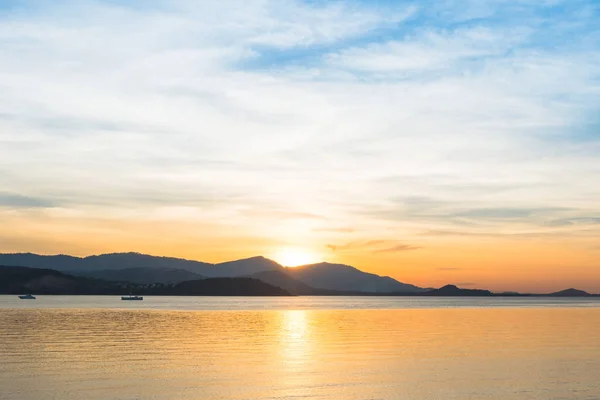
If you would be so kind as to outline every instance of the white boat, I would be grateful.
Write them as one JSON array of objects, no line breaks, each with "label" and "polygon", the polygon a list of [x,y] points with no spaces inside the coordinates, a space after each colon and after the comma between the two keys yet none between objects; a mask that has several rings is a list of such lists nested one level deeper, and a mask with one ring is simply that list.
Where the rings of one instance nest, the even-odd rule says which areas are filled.
[{"label": "white boat", "polygon": [[137,296],[132,295],[131,290],[130,288],[130,292],[128,296],[123,296],[122,295],[121,300],[134,300],[140,301],[144,299],[142,298],[144,297],[135,295]]},{"label": "white boat", "polygon": [[131,295],[127,296],[123,296],[122,295],[121,300],[143,300],[143,297],[141,296],[134,296]]},{"label": "white boat", "polygon": [[35,300],[36,298],[36,297],[30,294],[26,294],[28,295],[20,295],[18,296],[19,298],[24,300],[26,299],[30,299]]}]

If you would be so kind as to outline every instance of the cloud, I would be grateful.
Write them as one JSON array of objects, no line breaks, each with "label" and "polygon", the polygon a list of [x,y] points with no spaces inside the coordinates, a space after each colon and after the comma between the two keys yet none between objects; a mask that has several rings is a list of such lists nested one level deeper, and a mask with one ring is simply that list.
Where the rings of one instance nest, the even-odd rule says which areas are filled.
[{"label": "cloud", "polygon": [[401,6],[388,13],[374,8],[352,5],[346,2],[325,3],[287,1],[263,2],[262,23],[255,27],[260,29],[254,35],[248,38],[248,43],[281,48],[298,47],[304,47],[335,42],[350,37],[362,35],[373,29],[388,25],[394,25],[410,17],[415,12],[415,8],[411,6]]},{"label": "cloud", "polygon": [[44,198],[40,198],[24,196],[16,194],[6,193],[0,193],[0,207],[11,208],[23,209],[32,208],[47,208],[54,207],[55,203],[50,200]]},{"label": "cloud", "polygon": [[[517,206],[509,207],[471,207],[475,205],[467,199],[454,197],[450,200],[435,199],[428,197],[399,197],[389,199],[386,205],[368,206],[361,211],[372,218],[389,221],[401,221],[425,228],[420,230],[419,235],[430,236],[458,236],[489,237],[528,236],[532,237],[555,236],[562,234],[556,228],[572,227],[568,234],[575,233],[575,228],[581,230],[598,228],[596,223],[598,212],[593,205],[585,208],[569,207],[547,204],[536,207],[521,207]],[[481,196],[494,197],[495,193],[491,192]],[[513,197],[512,202],[518,204]],[[494,202],[486,204],[493,206]],[[481,201],[480,206],[486,203]]]},{"label": "cloud", "polygon": [[387,253],[400,252],[416,250],[421,249],[421,247],[417,246],[403,244],[399,244],[394,246],[387,248],[375,250],[374,253]]},{"label": "cloud", "polygon": [[476,27],[474,28],[461,28],[451,31],[439,31],[423,30],[414,36],[388,42],[372,44],[366,47],[361,47],[345,49],[338,53],[328,55],[327,62],[336,67],[357,71],[373,73],[414,74],[421,76],[425,73],[459,67],[468,68],[468,64],[486,57],[495,57],[503,54],[513,47],[526,40],[528,29],[522,29],[514,31],[498,32],[486,27]]},{"label": "cloud", "polygon": [[558,219],[547,221],[546,224],[547,226],[558,227],[570,226],[579,225],[596,225],[600,224],[600,217],[587,216],[585,217],[575,217],[562,219]]},{"label": "cloud", "polygon": [[312,230],[315,232],[324,232],[343,233],[353,233],[355,230],[352,228],[347,228],[342,227],[338,228],[316,228]]},{"label": "cloud", "polygon": [[600,39],[596,30],[598,12],[593,1],[493,1],[397,3],[390,7],[369,2],[235,1],[213,2],[140,2],[31,3],[17,10],[5,10],[0,18],[2,61],[0,68],[0,185],[23,197],[3,199],[3,209],[22,209],[23,219],[31,218],[23,208],[59,205],[74,214],[172,218],[173,224],[189,219],[236,227],[274,240],[286,236],[305,242],[320,231],[337,251],[401,251],[405,245],[395,241],[365,245],[373,237],[427,236],[432,242],[444,236],[492,237],[498,235],[553,237],[572,234],[599,237],[600,194],[596,183],[600,166],[597,107],[600,96]]},{"label": "cloud", "polygon": [[420,249],[421,247],[399,243],[397,241],[389,240],[370,240],[368,241],[359,241],[347,243],[343,245],[335,245],[329,244],[325,246],[335,252],[369,251],[373,253],[387,253],[407,251]]},{"label": "cloud", "polygon": [[335,245],[329,244],[325,246],[335,252],[336,251],[344,252],[345,251],[350,251],[359,250],[367,248],[371,248],[388,242],[384,240],[372,240],[368,241],[357,241],[348,243],[341,245]]}]

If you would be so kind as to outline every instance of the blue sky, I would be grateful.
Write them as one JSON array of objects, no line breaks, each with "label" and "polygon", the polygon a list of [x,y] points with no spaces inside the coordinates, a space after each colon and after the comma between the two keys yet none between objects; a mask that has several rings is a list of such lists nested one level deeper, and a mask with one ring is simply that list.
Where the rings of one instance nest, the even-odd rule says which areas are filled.
[{"label": "blue sky", "polygon": [[[386,248],[437,248],[433,235],[574,238],[590,258],[600,234],[600,138],[598,105],[600,98],[600,2],[579,0],[517,1],[311,1],[222,1],[80,2],[0,2],[0,211],[6,250],[38,247],[49,252],[72,240],[58,239],[53,227],[62,225],[66,232],[86,221],[92,230],[124,235],[135,223],[185,224],[188,243],[211,236],[230,237],[232,229],[248,241],[247,254],[280,240],[282,245],[297,243],[314,250],[361,241],[386,241]],[[100,247],[81,243],[78,252],[93,252]],[[9,227],[20,224],[31,227],[17,235]]]}]

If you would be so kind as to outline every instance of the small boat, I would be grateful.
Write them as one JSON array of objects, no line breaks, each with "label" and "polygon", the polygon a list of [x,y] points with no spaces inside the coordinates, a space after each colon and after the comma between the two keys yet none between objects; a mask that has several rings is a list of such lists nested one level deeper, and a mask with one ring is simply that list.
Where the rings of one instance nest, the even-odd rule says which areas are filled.
[{"label": "small boat", "polygon": [[134,300],[140,301],[144,299],[142,298],[144,297],[135,295],[137,296],[132,295],[131,288],[128,296],[123,296],[122,295],[121,300]]},{"label": "small boat", "polygon": [[30,294],[26,294],[28,295],[20,295],[18,296],[19,298],[24,300],[28,299],[35,300],[36,298],[36,297]]},{"label": "small boat", "polygon": [[141,296],[134,296],[131,295],[127,296],[123,296],[122,295],[121,300],[143,300],[143,297]]}]

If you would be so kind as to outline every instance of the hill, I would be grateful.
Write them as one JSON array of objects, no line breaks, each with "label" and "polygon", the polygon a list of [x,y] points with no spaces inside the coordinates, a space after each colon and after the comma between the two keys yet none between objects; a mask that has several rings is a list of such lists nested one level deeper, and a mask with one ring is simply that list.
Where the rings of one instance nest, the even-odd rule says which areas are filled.
[{"label": "hill", "polygon": [[320,294],[319,291],[292,277],[281,271],[264,271],[252,275],[249,277],[255,278],[274,286],[281,288],[294,295],[311,295]]},{"label": "hill", "polygon": [[127,253],[115,253],[91,256],[80,259],[80,270],[105,270],[135,268],[180,269],[206,276],[209,276],[205,272],[214,267],[212,264],[203,262],[170,257],[162,257],[143,254],[132,252]]},{"label": "hill", "polygon": [[174,286],[170,294],[186,296],[288,296],[291,294],[282,288],[273,286],[253,278],[211,278],[211,279],[188,281],[180,283]]},{"label": "hill", "polygon": [[36,268],[42,268],[51,269],[59,271],[64,271],[76,269],[81,267],[81,258],[65,255],[55,255],[49,256],[30,253],[13,253],[9,254],[0,254],[0,265],[18,266]]},{"label": "hill", "polygon": [[[340,294],[339,292],[352,293],[418,293],[427,291],[415,286],[399,282],[391,278],[363,272],[353,267],[339,264],[322,263],[292,268],[285,268],[276,262],[261,256],[215,264],[170,257],[159,257],[131,252],[106,254],[80,258],[64,255],[46,256],[29,253],[11,254],[0,254],[0,264],[51,269],[74,275],[99,278],[114,281],[127,281],[140,284],[153,283],[174,283],[189,280],[196,280],[201,278],[228,277],[243,277],[270,271],[277,271],[289,275],[287,279],[279,274],[267,274],[263,277],[265,281],[276,281],[281,285],[301,293]],[[311,290],[301,287],[289,279],[293,279],[308,286]],[[335,291],[338,293],[330,293],[326,291]],[[282,280],[288,280],[285,285]]]},{"label": "hill", "polygon": [[213,274],[208,276],[221,277],[245,276],[267,271],[283,271],[284,269],[281,265],[274,261],[261,256],[244,259],[221,263],[214,265]]},{"label": "hill", "polygon": [[385,277],[361,271],[351,266],[340,264],[322,263],[314,264],[285,269],[286,273],[290,276],[316,289],[324,289],[340,291],[349,291],[371,293],[391,293],[395,292],[404,293],[421,293],[425,290],[412,285],[399,282],[389,277]]},{"label": "hill", "polygon": [[90,277],[109,281],[128,282],[137,284],[170,283],[177,283],[192,280],[205,279],[202,275],[181,269],[142,267],[129,268],[114,270],[95,270],[73,271],[72,274],[78,276]]},{"label": "hill", "polygon": [[[90,256],[82,258],[62,255],[47,256],[28,253],[6,254],[0,254],[0,265],[9,265],[39,268],[46,268],[68,273],[75,273],[88,276],[93,275],[98,271],[105,271],[141,268],[162,269],[174,269],[187,271],[205,277],[229,277],[244,276],[268,270],[279,270],[284,268],[275,262],[263,257],[256,257],[216,264],[169,257],[160,257],[131,252],[129,253],[116,253]],[[169,275],[168,280],[174,280]]]},{"label": "hill", "polygon": [[425,296],[487,296],[493,296],[494,294],[488,290],[476,289],[465,289],[459,288],[454,285],[447,285],[441,288],[432,290],[422,294]]},{"label": "hill", "polygon": [[0,294],[20,294],[27,293],[53,295],[113,295],[126,294],[131,288],[139,295],[169,295],[192,296],[290,296],[288,292],[282,289],[252,278],[212,278],[200,280],[187,281],[172,285],[146,285],[107,281],[91,278],[72,276],[55,270],[23,267],[0,266]]},{"label": "hill", "polygon": [[166,257],[160,257],[131,252],[129,253],[115,253],[91,256],[82,258],[62,255],[39,255],[30,253],[0,254],[0,265],[8,265],[41,268],[47,268],[69,273],[75,271],[79,273],[88,271],[113,270],[135,268],[162,268],[181,269],[205,276],[209,276],[203,271],[210,271],[214,266],[213,264],[176,258]]},{"label": "hill", "polygon": [[99,294],[122,293],[124,286],[113,282],[107,282],[94,279],[71,276],[51,269],[40,269],[34,268],[4,266],[0,268],[0,293],[7,294],[20,294],[25,293],[48,294]]},{"label": "hill", "polygon": [[592,296],[590,293],[580,290],[572,288],[561,291],[552,293],[551,293],[547,296],[558,297],[583,297]]}]

